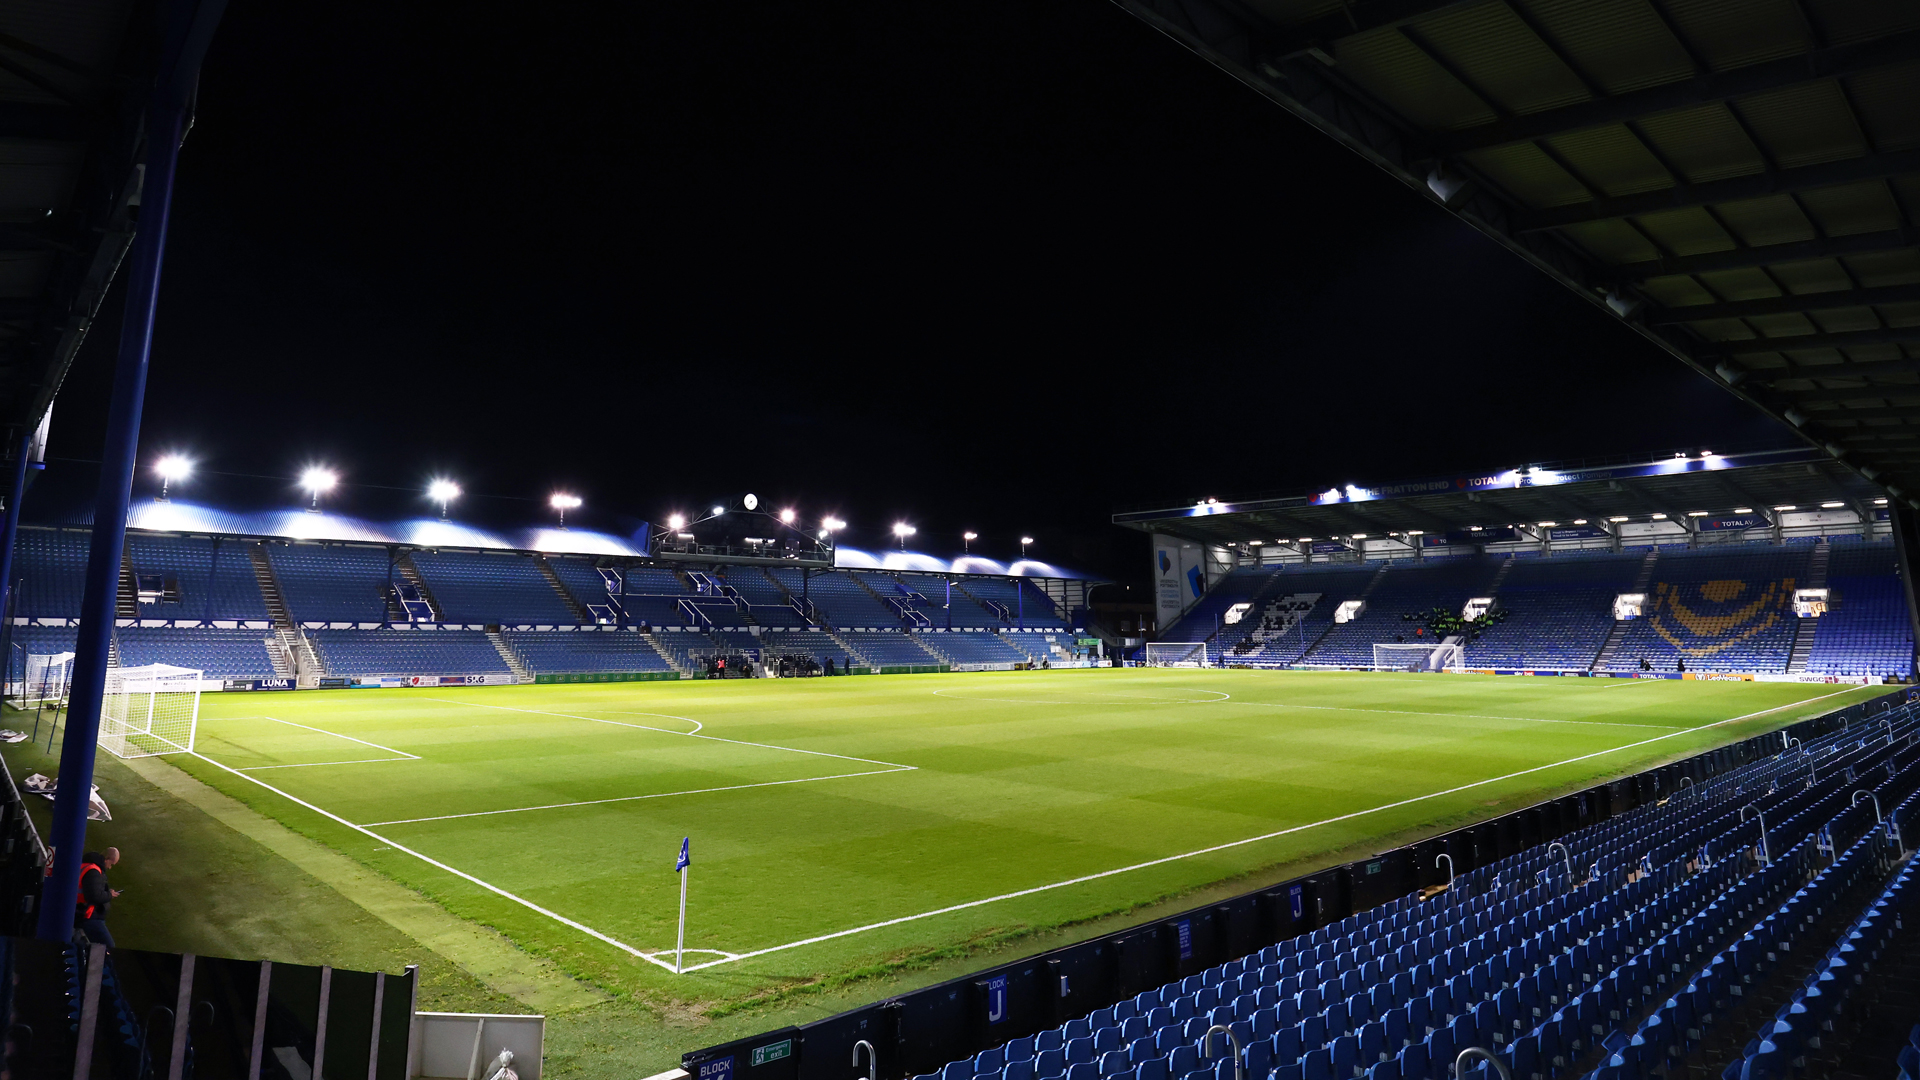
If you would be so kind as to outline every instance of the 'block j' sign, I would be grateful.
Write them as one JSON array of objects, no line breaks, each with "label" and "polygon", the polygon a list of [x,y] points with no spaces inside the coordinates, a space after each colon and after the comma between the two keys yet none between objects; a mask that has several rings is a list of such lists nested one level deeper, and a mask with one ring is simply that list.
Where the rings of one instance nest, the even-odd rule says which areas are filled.
[{"label": "'block j' sign", "polygon": [[1008,993],[1006,976],[997,976],[985,980],[987,1017],[988,1023],[999,1023],[1005,1021],[1008,1015]]}]

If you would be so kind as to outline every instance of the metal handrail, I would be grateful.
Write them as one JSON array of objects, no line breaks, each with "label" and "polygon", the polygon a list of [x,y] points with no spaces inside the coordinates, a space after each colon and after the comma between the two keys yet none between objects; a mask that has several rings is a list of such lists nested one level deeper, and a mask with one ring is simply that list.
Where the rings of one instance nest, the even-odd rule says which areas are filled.
[{"label": "metal handrail", "polygon": [[1876,817],[1876,825],[1883,823],[1884,819],[1876,793],[1868,789],[1856,789],[1849,806],[1857,805],[1859,798],[1864,795],[1871,799]]},{"label": "metal handrail", "polygon": [[1213,1024],[1202,1037],[1201,1048],[1204,1056],[1210,1060],[1213,1056],[1211,1049],[1213,1035],[1218,1032],[1226,1035],[1233,1055],[1235,1080],[1245,1080],[1244,1061],[1237,1038],[1228,1026]]},{"label": "metal handrail", "polygon": [[1437,869],[1440,864],[1440,860],[1446,860],[1449,875],[1448,882],[1448,888],[1452,889],[1455,879],[1455,874],[1453,860],[1450,854],[1446,853],[1441,853],[1436,858],[1435,865]]},{"label": "metal handrail", "polygon": [[1511,1074],[1507,1066],[1497,1055],[1482,1047],[1470,1046],[1462,1050],[1456,1058],[1452,1070],[1454,1080],[1462,1080],[1466,1061],[1471,1056],[1477,1056],[1484,1059],[1491,1064],[1502,1080],[1511,1080]]},{"label": "metal handrail", "polygon": [[1763,866],[1771,866],[1770,847],[1768,843],[1767,831],[1764,819],[1764,811],[1758,808],[1753,804],[1747,804],[1742,807],[1740,820],[1743,824],[1747,818],[1747,810],[1754,810],[1760,825],[1760,844]]},{"label": "metal handrail", "polygon": [[852,1067],[857,1070],[859,1066],[860,1051],[863,1046],[866,1050],[869,1060],[868,1080],[879,1080],[879,1075],[877,1055],[874,1047],[868,1040],[857,1040],[852,1049]]},{"label": "metal handrail", "polygon": [[1570,883],[1573,875],[1570,850],[1564,843],[1556,841],[1549,845],[1547,853],[1550,857],[1553,848],[1560,848],[1564,856],[1566,872]]}]

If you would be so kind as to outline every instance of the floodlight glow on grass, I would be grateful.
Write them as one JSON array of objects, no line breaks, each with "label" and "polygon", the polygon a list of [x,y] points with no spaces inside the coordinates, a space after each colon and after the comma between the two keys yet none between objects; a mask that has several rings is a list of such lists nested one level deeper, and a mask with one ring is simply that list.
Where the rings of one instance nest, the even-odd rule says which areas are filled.
[{"label": "floodlight glow on grass", "polygon": [[330,491],[338,485],[338,476],[331,470],[318,466],[305,469],[300,477],[300,486],[309,492],[312,499],[309,510],[317,513],[317,501],[320,494]]},{"label": "floodlight glow on grass", "polygon": [[549,506],[559,512],[559,528],[565,530],[565,514],[567,510],[579,508],[583,503],[580,497],[564,493],[555,493],[550,496]]},{"label": "floodlight glow on grass", "polygon": [[172,481],[185,479],[193,471],[193,462],[184,456],[176,454],[170,454],[163,457],[156,463],[155,468],[163,483],[160,499],[165,502],[168,498],[168,487]]}]

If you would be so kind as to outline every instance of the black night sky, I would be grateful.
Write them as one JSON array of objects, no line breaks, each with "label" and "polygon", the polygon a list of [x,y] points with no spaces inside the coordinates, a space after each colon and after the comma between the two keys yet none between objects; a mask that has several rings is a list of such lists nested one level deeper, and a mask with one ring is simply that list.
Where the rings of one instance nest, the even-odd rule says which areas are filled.
[{"label": "black night sky", "polygon": [[[179,182],[145,419],[143,463],[178,448],[217,471],[290,479],[310,460],[337,465],[350,484],[416,490],[445,473],[479,496],[468,509],[531,523],[557,486],[597,507],[654,519],[743,492],[851,520],[853,545],[874,548],[895,519],[917,524],[921,549],[947,554],[970,527],[1003,559],[1030,533],[1038,557],[1112,576],[1144,577],[1146,542],[1107,523],[1120,505],[1315,488],[1642,449],[1791,445],[1792,438],[1433,206],[1103,0],[995,0],[971,4],[419,5],[233,0],[208,60]],[[55,407],[52,469],[97,456],[120,299],[114,296]],[[348,487],[336,505],[371,516],[371,487]],[[218,504],[230,480],[209,476],[193,495]]]}]

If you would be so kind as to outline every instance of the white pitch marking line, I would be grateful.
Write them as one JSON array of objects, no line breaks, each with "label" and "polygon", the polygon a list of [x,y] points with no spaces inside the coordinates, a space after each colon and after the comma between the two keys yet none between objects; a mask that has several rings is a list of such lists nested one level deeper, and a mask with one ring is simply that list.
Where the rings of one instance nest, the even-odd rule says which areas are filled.
[{"label": "white pitch marking line", "polygon": [[288,800],[403,853],[414,857],[429,865],[454,875],[569,927],[609,944],[627,953],[671,970],[671,966],[638,949],[590,927],[545,908],[465,872],[431,858],[422,853],[345,819],[238,770],[196,752],[190,752],[193,756],[234,774]]},{"label": "white pitch marking line", "polygon": [[[1455,787],[1264,834],[1057,882],[817,936],[793,942],[738,954],[739,959],[751,958],[1007,900],[1022,897],[1238,847],[1403,806],[1677,737],[1688,732],[1703,731],[1866,688],[1854,687],[1693,728],[1684,729],[1632,743]],[[732,961],[716,960],[685,968],[690,971]]]},{"label": "white pitch marking line", "polygon": [[1666,725],[1499,716],[1341,706],[1321,706],[1280,703],[1267,703],[1238,700],[1234,704],[1282,708],[1375,713],[1402,715],[1495,720],[1504,721],[1644,728],[1678,731],[1700,729]]},{"label": "white pitch marking line", "polygon": [[402,758],[420,760],[419,756],[406,751],[335,732],[264,715],[262,718],[278,723],[308,730],[368,746],[401,756]]},{"label": "white pitch marking line", "polygon": [[779,781],[751,783],[682,791],[665,792],[564,803],[445,815],[367,823],[373,827],[438,821],[588,806],[698,794],[787,785],[917,770],[913,766]]},{"label": "white pitch marking line", "polygon": [[951,700],[1000,702],[1011,703],[1049,705],[1112,706],[1214,703],[1231,699],[1231,695],[1224,692],[1201,689],[1193,692],[1219,694],[1218,698],[1198,699],[1168,699],[1148,701],[1118,699],[1107,701],[1049,701],[1026,698],[977,697],[950,695],[944,688],[930,691],[935,696],[947,697]]},{"label": "white pitch marking line", "polygon": [[235,770],[243,772],[260,771],[275,769],[281,769],[389,762],[397,761],[422,760],[414,754],[403,757],[368,759],[358,759],[343,761],[289,764],[247,767]]},{"label": "white pitch marking line", "polygon": [[[712,736],[691,732],[684,732],[619,721],[539,710],[465,702],[435,697],[429,699],[466,707],[481,708],[565,718],[719,742],[888,766],[890,770],[906,770],[918,767],[875,759]],[[699,723],[690,719],[669,714],[644,713],[638,715],[653,715]]]}]

